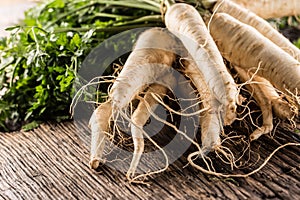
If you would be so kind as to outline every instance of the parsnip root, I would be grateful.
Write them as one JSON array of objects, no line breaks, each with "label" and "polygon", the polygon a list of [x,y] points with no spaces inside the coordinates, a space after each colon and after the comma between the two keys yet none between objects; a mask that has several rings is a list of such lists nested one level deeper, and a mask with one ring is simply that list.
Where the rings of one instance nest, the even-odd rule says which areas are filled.
[{"label": "parsnip root", "polygon": [[107,140],[107,136],[105,135],[109,132],[110,118],[111,120],[112,110],[111,101],[106,101],[108,102],[103,103],[99,106],[96,109],[93,113],[90,119],[89,125],[91,130],[91,139],[90,162],[89,164],[91,169],[95,169],[99,166],[100,162],[105,162],[102,158],[106,140]]},{"label": "parsnip root", "polygon": [[[134,144],[134,151],[133,156],[130,167],[126,175],[128,179],[135,176],[134,175],[144,149],[144,145],[143,128],[149,118],[151,114],[156,108],[158,106],[158,102],[153,98],[152,94],[158,95],[161,99],[165,96],[167,92],[167,88],[158,84],[152,84],[146,92],[144,98],[141,98],[137,108],[136,109],[131,117],[131,131],[132,137]],[[151,111],[148,110],[148,108],[151,108]]]},{"label": "parsnip root", "polygon": [[300,50],[285,37],[275,29],[265,20],[249,10],[229,0],[220,0],[218,1],[220,2],[215,5],[214,10],[215,11],[219,13],[226,13],[230,15],[241,22],[251,26],[258,30],[260,33],[270,40],[275,44],[295,58],[296,60],[300,61]]},{"label": "parsnip root", "polygon": [[[231,163],[233,168],[237,166],[233,153],[221,141],[220,135],[223,131],[223,125],[231,125],[236,118],[236,109],[239,102],[239,90],[232,76],[224,64],[223,57],[228,60],[235,69],[239,77],[253,96],[262,112],[262,125],[250,134],[250,140],[255,140],[273,130],[273,115],[292,121],[297,114],[300,106],[300,51],[265,21],[252,12],[257,12],[261,17],[270,17],[271,13],[262,13],[256,8],[257,4],[252,1],[253,7],[247,5],[251,1],[237,0],[232,1],[221,0],[215,5],[212,17],[206,26],[199,13],[193,6],[183,3],[175,3],[171,0],[166,0],[167,9],[165,16],[165,23],[168,30],[160,28],[152,28],[142,33],[139,37],[123,68],[114,82],[108,94],[108,100],[100,105],[94,112],[90,120],[90,126],[92,134],[91,147],[90,168],[96,169],[103,160],[103,154],[111,122],[116,123],[112,116],[119,116],[130,125],[134,147],[133,157],[126,175],[129,181],[135,182],[147,176],[162,172],[168,168],[170,159],[164,150],[145,132],[144,127],[150,116],[172,128],[196,147],[197,151],[190,154],[187,159],[192,166],[206,173],[226,177],[246,177],[261,169],[266,163],[269,158],[256,170],[245,175],[225,175],[214,171],[213,166],[206,160],[205,154],[213,150],[225,164]],[[183,68],[184,80],[187,76],[190,89],[182,92],[198,94],[201,102],[191,103],[187,109],[193,110],[193,113],[189,113],[174,111],[178,115],[186,116],[199,115],[201,134],[202,148],[196,141],[175,125],[156,116],[154,112],[158,105],[162,105],[171,112],[171,108],[162,101],[168,90],[174,92],[177,81],[182,79],[177,79],[172,72]],[[144,150],[144,140],[145,136],[162,153],[165,159],[164,167],[158,170],[135,176]],[[290,1],[294,8],[280,8],[282,14],[300,14],[300,5],[298,1]],[[261,1],[259,8],[266,9],[262,4],[269,5],[272,10],[280,14],[274,6],[280,5],[277,0],[271,1]],[[194,159],[201,156],[205,163],[207,170],[194,163]],[[139,103],[133,113],[126,112],[133,101],[138,99]],[[180,53],[182,66],[172,67]],[[232,2],[241,2],[246,7],[250,8],[251,12]],[[291,143],[278,148],[274,152],[285,146],[298,144]],[[145,92],[144,97],[140,96],[141,92]],[[211,5],[212,1],[208,1],[206,5]],[[199,125],[194,123],[193,128]],[[179,89],[185,88],[179,85]]]},{"label": "parsnip root", "polygon": [[250,26],[242,23],[229,15],[224,13],[216,13],[213,18],[210,25],[211,27],[211,33],[218,46],[219,49],[223,56],[233,64],[253,73],[256,71],[258,75],[268,80],[278,89],[288,95],[292,94],[297,95],[300,90],[300,63],[279,47],[259,33],[257,30]]},{"label": "parsnip root", "polygon": [[214,96],[222,105],[222,116],[225,125],[230,125],[235,120],[236,114],[237,88],[232,77],[227,70],[222,57],[218,50],[218,49],[209,33],[206,26],[197,10],[192,6],[182,3],[177,3],[168,8],[165,17],[165,23],[168,29],[180,39],[191,56],[195,61],[199,69],[203,75],[205,81]]},{"label": "parsnip root", "polygon": [[252,79],[253,83],[246,84],[246,86],[251,93],[258,104],[262,112],[263,122],[262,126],[257,128],[254,132],[250,134],[250,140],[254,140],[258,139],[261,135],[269,133],[273,130],[273,110],[274,114],[283,119],[287,119],[291,120],[296,114],[293,110],[292,105],[285,101],[281,99],[279,95],[276,91],[274,87],[270,83],[270,82],[263,78],[258,76],[250,77],[254,75],[238,67],[234,67],[238,74],[238,75],[242,82],[246,82]]},{"label": "parsnip root", "polygon": [[[177,43],[173,35],[164,29],[158,28],[153,28],[144,32],[140,35],[132,52],[128,58],[121,72],[114,83],[109,93],[109,102],[101,105],[95,111],[91,118],[92,138],[91,160],[90,165],[93,169],[98,167],[104,147],[105,142],[105,132],[108,131],[108,121],[111,115],[116,116],[120,113],[123,114],[134,98],[147,87],[154,83],[160,83],[161,85],[154,84],[150,88],[145,97],[145,100],[142,100],[133,114],[130,121],[133,136],[134,148],[134,156],[128,173],[128,177],[134,174],[142,153],[144,144],[143,141],[143,127],[149,117],[149,112],[144,104],[148,103],[154,110],[156,102],[151,96],[150,93],[154,88],[162,97],[168,88],[172,90],[176,82],[176,81],[172,74],[172,64],[175,60],[176,56],[172,50],[176,48]],[[128,116],[122,116],[126,118]]]},{"label": "parsnip root", "polygon": [[132,52],[129,56],[121,72],[114,83],[109,94],[109,96],[112,101],[113,110],[124,110],[138,93],[144,90],[147,86],[160,80],[160,84],[168,87],[169,81],[163,78],[165,75],[171,73],[171,68],[176,56],[172,49],[176,49],[177,44],[173,36],[164,29],[160,28],[153,28],[144,32],[140,35]]},{"label": "parsnip root", "polygon": [[200,99],[202,103],[202,107],[206,110],[200,114],[201,136],[202,146],[202,150],[204,154],[214,149],[217,149],[220,144],[220,133],[223,129],[222,128],[222,123],[220,114],[220,110],[222,106],[218,100],[212,95],[210,90],[196,64],[193,59],[188,59],[183,62],[185,70],[184,73],[189,77],[196,88],[200,95]]},{"label": "parsnip root", "polygon": [[286,16],[295,16],[300,15],[300,1],[298,0],[247,0],[231,0],[238,4],[248,9],[265,19],[272,18],[278,18]]}]

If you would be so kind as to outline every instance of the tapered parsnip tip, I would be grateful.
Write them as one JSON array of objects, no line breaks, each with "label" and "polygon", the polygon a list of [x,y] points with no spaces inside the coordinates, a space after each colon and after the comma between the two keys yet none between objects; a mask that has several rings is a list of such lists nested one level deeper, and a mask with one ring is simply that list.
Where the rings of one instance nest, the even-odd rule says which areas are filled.
[{"label": "tapered parsnip tip", "polygon": [[272,123],[271,125],[265,125],[255,130],[250,136],[250,141],[252,141],[256,140],[261,136],[263,135],[271,132],[273,128],[273,127]]},{"label": "tapered parsnip tip", "polygon": [[132,180],[133,179],[135,175],[135,170],[137,169],[129,169],[126,174],[127,181],[128,180]]},{"label": "tapered parsnip tip", "polygon": [[227,109],[224,120],[224,125],[227,126],[225,125],[230,125],[235,121],[236,117],[236,111],[237,107],[235,103],[234,101],[231,105],[227,106],[228,111]]},{"label": "tapered parsnip tip", "polygon": [[91,169],[95,169],[93,170],[97,169],[100,163],[100,161],[98,160],[92,159],[94,160],[91,160],[89,164]]},{"label": "tapered parsnip tip", "polygon": [[106,101],[106,102],[97,107],[95,111],[93,113],[89,123],[90,124],[91,132],[91,139],[90,160],[89,164],[91,169],[95,169],[99,166],[100,162],[103,163],[102,155],[105,147],[105,143],[107,139],[106,133],[109,132],[110,120],[110,119],[112,115],[112,106],[110,101]]},{"label": "tapered parsnip tip", "polygon": [[102,163],[101,159],[97,158],[92,158],[89,163],[89,165],[90,169],[94,169],[95,170],[99,167],[100,163]]},{"label": "tapered parsnip tip", "polygon": [[285,120],[286,119],[291,120],[297,115],[298,111],[297,107],[292,105],[288,102],[283,100],[284,99],[279,98],[277,99],[272,100],[273,111],[275,115],[281,119]]}]

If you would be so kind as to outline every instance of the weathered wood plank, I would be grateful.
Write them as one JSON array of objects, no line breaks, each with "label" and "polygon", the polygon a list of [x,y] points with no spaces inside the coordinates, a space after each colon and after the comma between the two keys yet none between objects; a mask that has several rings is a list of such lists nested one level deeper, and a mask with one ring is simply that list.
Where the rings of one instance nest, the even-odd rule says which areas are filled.
[{"label": "weathered wood plank", "polygon": [[[126,181],[124,174],[106,166],[98,173],[90,170],[88,166],[89,154],[89,133],[84,124],[75,124],[71,122],[57,124],[46,124],[33,131],[27,132],[6,133],[0,134],[0,199],[276,199],[300,199],[300,193],[299,189],[300,183],[300,151],[298,147],[288,147],[277,153],[261,171],[247,178],[222,179],[206,175],[186,165],[185,155],[170,166],[168,170],[150,179],[148,185],[141,185],[131,184]],[[299,141],[299,137],[293,134],[284,128],[279,128],[273,139],[264,135],[260,140],[251,144],[251,148],[257,151],[263,159],[268,155],[280,144],[288,142]],[[224,172],[229,172],[222,163],[217,163],[216,167],[220,169],[224,168]],[[239,169],[240,173],[245,173],[251,169]],[[255,161],[254,156],[250,161]]]}]

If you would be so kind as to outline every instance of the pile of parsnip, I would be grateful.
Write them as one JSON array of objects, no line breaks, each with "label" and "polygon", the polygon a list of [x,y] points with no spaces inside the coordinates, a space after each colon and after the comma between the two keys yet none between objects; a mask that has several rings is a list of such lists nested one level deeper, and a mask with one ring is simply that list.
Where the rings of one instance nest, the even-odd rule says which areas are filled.
[{"label": "pile of parsnip", "polygon": [[[152,139],[144,130],[144,126],[159,104],[164,104],[162,99],[166,96],[168,91],[173,91],[178,82],[171,72],[173,70],[172,66],[178,56],[174,52],[180,51],[180,61],[181,67],[180,71],[187,79],[192,88],[195,88],[199,98],[198,113],[201,131],[201,145],[189,138],[198,150],[188,155],[189,164],[206,173],[227,177],[232,176],[247,176],[253,174],[235,175],[222,174],[196,164],[193,160],[204,158],[209,151],[222,151],[222,141],[220,136],[224,126],[231,125],[237,118],[237,107],[247,100],[241,96],[241,86],[246,87],[262,110],[263,124],[250,134],[249,141],[256,140],[262,135],[272,132],[273,127],[273,115],[293,123],[298,114],[300,103],[300,50],[291,43],[267,22],[264,18],[280,17],[290,15],[300,15],[300,1],[296,0],[277,1],[257,0],[220,0],[218,1],[206,1],[207,5],[212,7],[211,17],[204,21],[196,8],[186,3],[176,3],[172,1],[163,1],[165,8],[163,15],[166,28],[151,28],[140,35],[132,51],[122,69],[109,89],[107,101],[99,105],[94,112],[90,120],[90,126],[92,133],[90,167],[95,170],[103,160],[103,154],[105,143],[110,137],[112,132],[119,129],[112,128],[118,116],[122,116],[130,125],[134,149],[132,161],[127,173],[127,178],[132,181],[142,177],[134,175],[144,150],[144,138]],[[234,68],[241,83],[236,83],[227,66]],[[138,104],[132,112],[127,112],[133,100],[138,100]],[[231,65],[225,65],[224,60],[228,61]],[[172,112],[176,112],[167,106],[163,105]],[[186,136],[183,131],[177,133]]]}]

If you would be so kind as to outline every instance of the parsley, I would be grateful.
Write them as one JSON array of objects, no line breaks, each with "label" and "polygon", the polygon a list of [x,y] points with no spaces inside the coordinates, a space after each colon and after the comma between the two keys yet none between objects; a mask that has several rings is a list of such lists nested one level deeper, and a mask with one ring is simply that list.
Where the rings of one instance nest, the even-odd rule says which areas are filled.
[{"label": "parsley", "polygon": [[[6,29],[12,33],[9,37],[0,39],[0,131],[7,131],[16,130],[21,128],[28,130],[36,127],[42,122],[46,120],[53,120],[58,121],[70,119],[69,108],[74,90],[73,84],[76,79],[79,68],[84,59],[92,49],[105,39],[121,31],[130,29],[136,26],[162,26],[161,19],[156,16],[160,13],[159,8],[144,2],[136,3],[131,0],[125,0],[121,1],[113,0],[90,1],[84,0],[52,0],[41,4],[29,10],[25,14],[25,18],[22,24]],[[147,19],[147,21],[139,20],[140,19]]]}]

